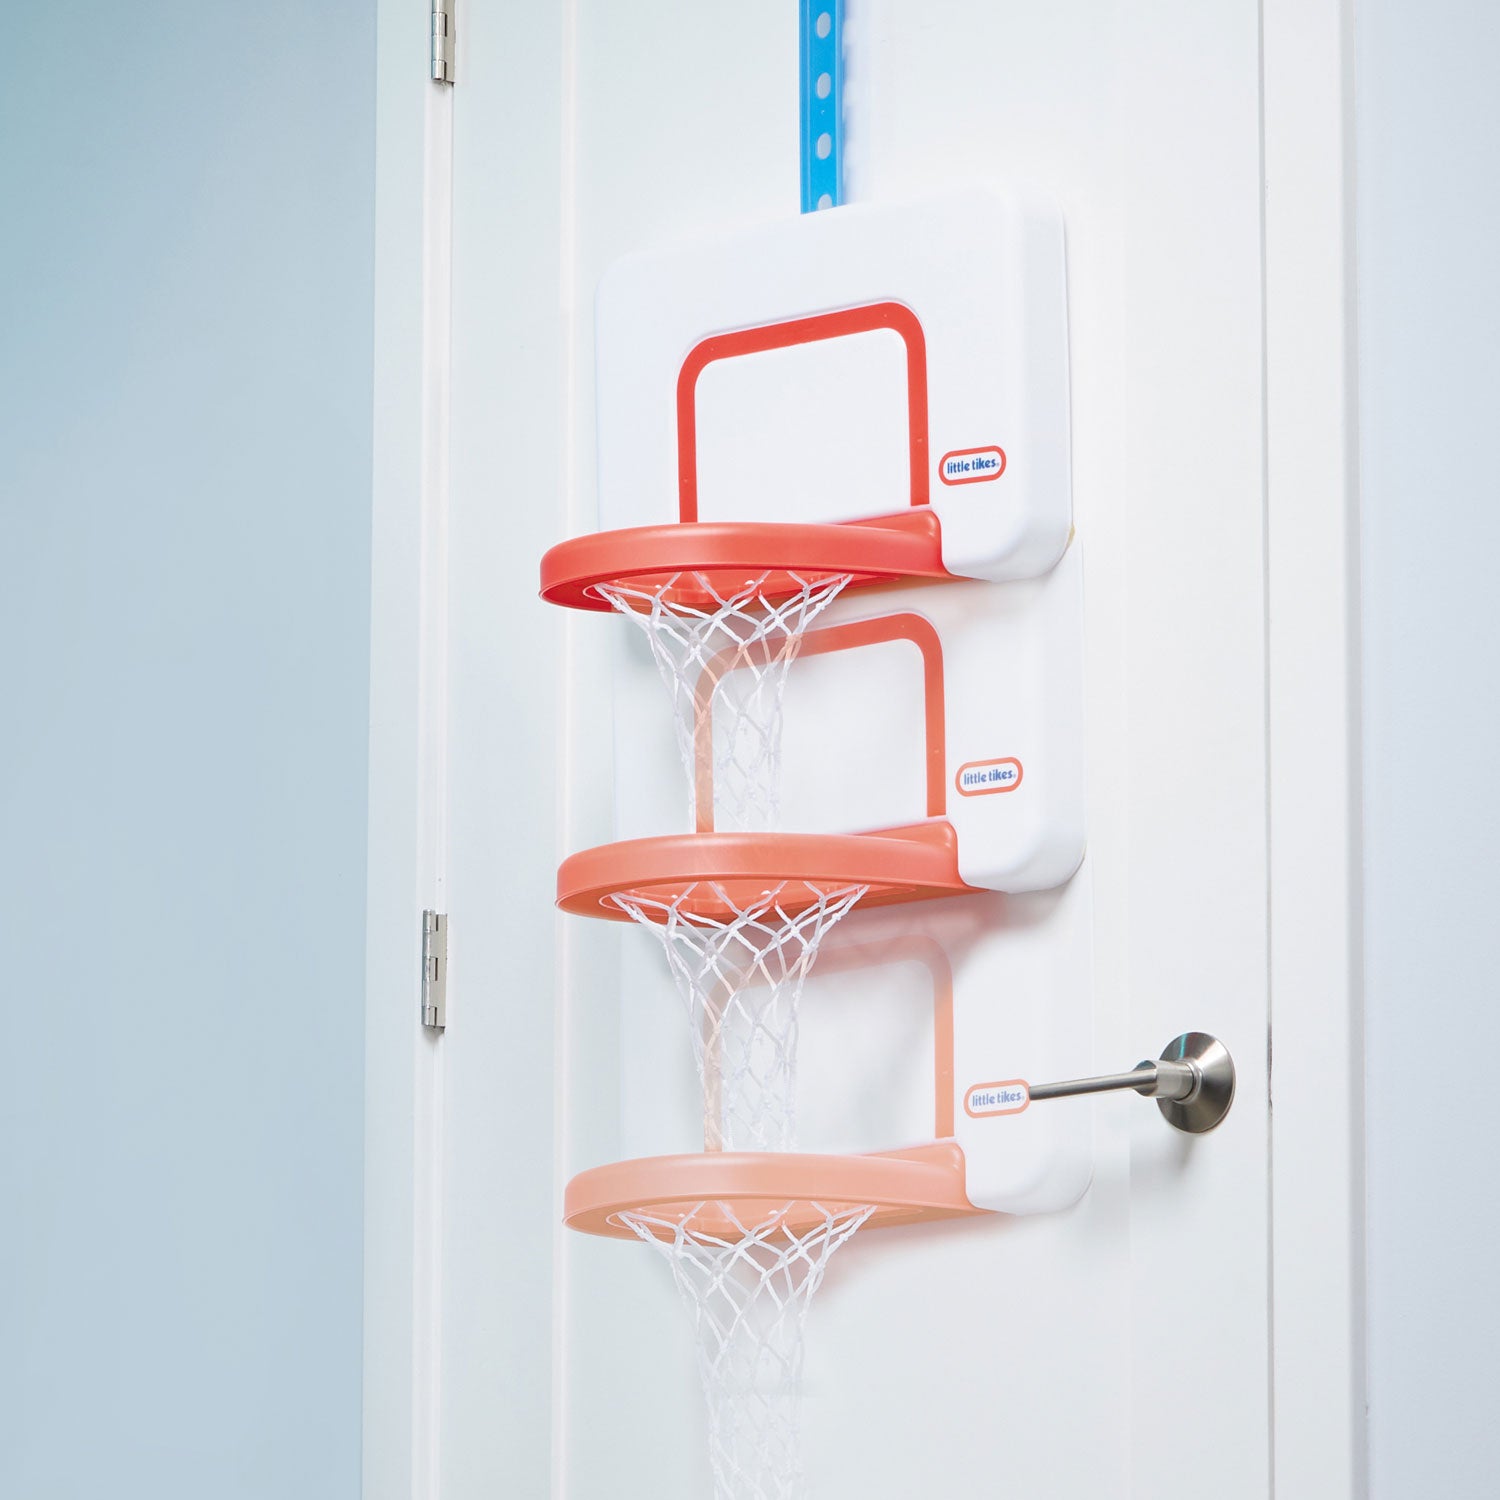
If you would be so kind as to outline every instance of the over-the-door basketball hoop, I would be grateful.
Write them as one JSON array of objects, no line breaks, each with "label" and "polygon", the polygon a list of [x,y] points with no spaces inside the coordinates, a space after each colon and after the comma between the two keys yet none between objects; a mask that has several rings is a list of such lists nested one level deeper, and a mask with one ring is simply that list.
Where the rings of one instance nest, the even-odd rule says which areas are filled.
[{"label": "over-the-door basketball hoop", "polygon": [[[595,1166],[567,1184],[565,1222],[582,1232],[651,1242],[665,1253],[696,1324],[719,1500],[787,1500],[801,1492],[796,1435],[802,1317],[832,1254],[859,1229],[978,1215],[954,1118],[956,1049],[950,993],[933,1032],[933,1141],[908,1149],[841,1155],[797,1150],[799,1002],[823,941],[851,912],[985,892],[1041,890],[1068,880],[1082,856],[1078,556],[1071,537],[1062,226],[1054,210],[976,195],[956,214],[938,207],[832,213],[622,265],[607,277],[597,304],[601,529],[554,546],[541,562],[542,597],[573,609],[620,612],[641,630],[672,700],[691,831],[628,838],[573,854],[558,868],[557,902],[566,912],[640,924],[659,941],[684,1004],[703,1103],[704,1152]],[[793,666],[843,653],[880,657],[918,696],[895,736],[912,740],[901,807],[864,831],[783,830],[784,718]],[[1002,600],[986,583],[1014,582]]]}]

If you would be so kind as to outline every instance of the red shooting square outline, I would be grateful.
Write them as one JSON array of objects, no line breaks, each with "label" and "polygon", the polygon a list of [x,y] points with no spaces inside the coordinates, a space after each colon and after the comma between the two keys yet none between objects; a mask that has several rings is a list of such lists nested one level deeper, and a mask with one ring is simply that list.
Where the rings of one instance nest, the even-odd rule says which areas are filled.
[{"label": "red shooting square outline", "polygon": [[680,370],[677,386],[679,493],[679,520],[690,523],[698,521],[696,386],[703,369],[715,361],[884,329],[895,331],[906,345],[908,401],[908,440],[912,507],[929,504],[928,449],[928,401],[925,336],[916,313],[901,303],[886,301],[714,335],[699,342],[689,353]]}]

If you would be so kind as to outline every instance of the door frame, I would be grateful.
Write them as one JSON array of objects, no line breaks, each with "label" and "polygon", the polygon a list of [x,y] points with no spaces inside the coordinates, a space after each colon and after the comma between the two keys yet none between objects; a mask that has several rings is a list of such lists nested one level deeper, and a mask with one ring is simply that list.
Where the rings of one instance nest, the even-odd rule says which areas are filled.
[{"label": "door frame", "polygon": [[441,1290],[442,1038],[420,1024],[421,911],[445,910],[448,442],[453,89],[429,78],[430,8],[423,0],[378,0],[376,58],[376,163],[370,704],[365,1047],[363,1494],[366,1500],[437,1500],[441,1401]]},{"label": "door frame", "polygon": [[[1271,1268],[1273,1475],[1279,1495],[1355,1498],[1365,1493],[1358,576],[1357,347],[1354,295],[1353,10],[1348,0],[1265,0],[1261,8],[1263,197],[1265,498],[1271,1070]],[[426,76],[428,6],[420,0],[380,0],[377,25],[375,378],[366,1045],[364,1495],[434,1500],[439,1495],[442,1043],[416,1022],[421,909],[444,904],[447,435],[454,92]],[[562,84],[571,109],[571,6],[552,55],[508,75],[521,91],[536,74],[539,100]],[[537,112],[537,146],[567,160],[568,109],[557,120]]]},{"label": "door frame", "polygon": [[1349,0],[1266,0],[1262,7],[1265,299],[1271,1036],[1273,1456],[1276,1493],[1285,1496],[1362,1496],[1367,1490],[1364,1379],[1364,1190],[1359,595],[1359,505],[1355,240],[1354,12]]}]

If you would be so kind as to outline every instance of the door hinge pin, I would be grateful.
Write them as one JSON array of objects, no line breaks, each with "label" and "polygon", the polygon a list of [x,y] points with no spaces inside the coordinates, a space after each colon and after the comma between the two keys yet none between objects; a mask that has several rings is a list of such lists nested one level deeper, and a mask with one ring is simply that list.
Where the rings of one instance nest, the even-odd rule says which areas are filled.
[{"label": "door hinge pin", "polygon": [[422,915],[422,953],[421,1002],[422,1022],[425,1027],[442,1031],[446,1025],[446,999],[448,956],[448,920],[447,915],[425,909]]},{"label": "door hinge pin", "polygon": [[451,6],[454,0],[433,0],[431,15],[430,75],[432,80],[452,85],[455,77],[455,41]]}]

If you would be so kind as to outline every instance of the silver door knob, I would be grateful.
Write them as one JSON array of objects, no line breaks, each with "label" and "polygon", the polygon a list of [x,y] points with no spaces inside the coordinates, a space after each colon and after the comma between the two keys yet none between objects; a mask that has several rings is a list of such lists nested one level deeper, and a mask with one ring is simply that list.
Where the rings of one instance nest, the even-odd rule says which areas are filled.
[{"label": "silver door knob", "polygon": [[1222,1042],[1206,1033],[1190,1032],[1175,1038],[1162,1052],[1156,1061],[1144,1061],[1128,1072],[1027,1087],[1031,1101],[1115,1091],[1131,1090],[1155,1099],[1164,1118],[1177,1130],[1198,1134],[1214,1129],[1228,1113],[1234,1098],[1236,1076],[1232,1057]]}]

